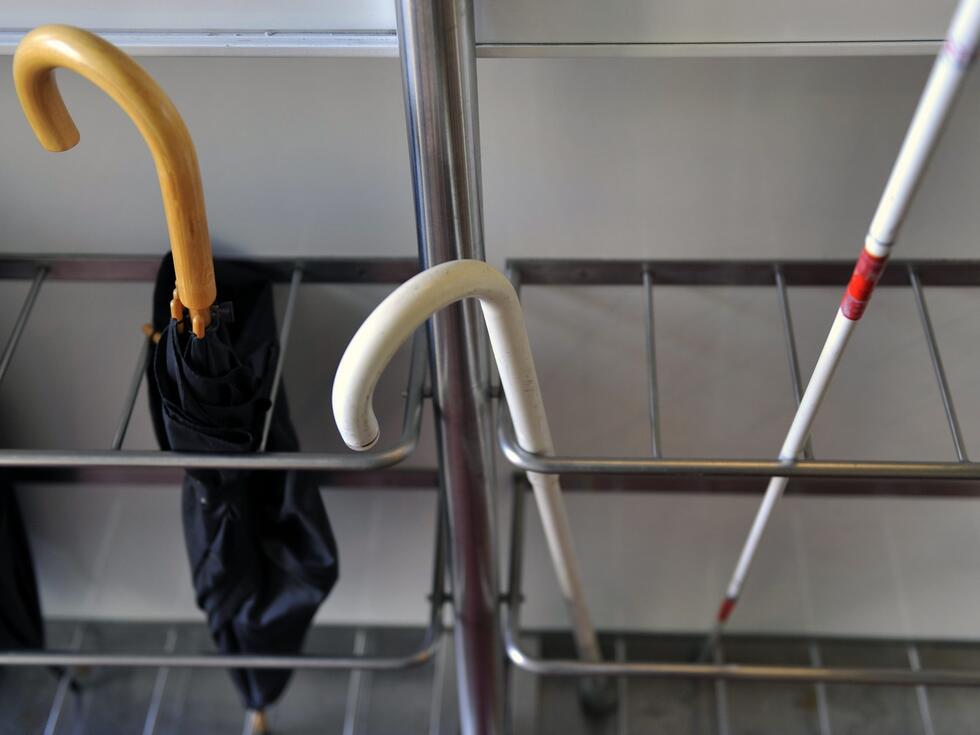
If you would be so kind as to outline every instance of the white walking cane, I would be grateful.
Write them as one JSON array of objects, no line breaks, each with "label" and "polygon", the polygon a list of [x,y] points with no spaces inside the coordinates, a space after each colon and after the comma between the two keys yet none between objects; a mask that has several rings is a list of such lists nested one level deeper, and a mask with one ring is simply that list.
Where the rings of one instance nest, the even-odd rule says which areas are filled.
[{"label": "white walking cane", "polygon": [[[521,306],[515,290],[503,274],[480,260],[459,260],[441,264],[421,272],[397,288],[369,315],[349,344],[341,360],[335,378],[332,397],[334,416],[342,437],[350,448],[361,451],[369,449],[378,441],[380,429],[371,403],[377,382],[396,351],[432,314],[463,298],[475,298],[480,301],[502,385],[509,407],[519,445],[525,450],[549,456],[555,452],[529,344]],[[602,658],[586,602],[558,476],[528,472],[528,476],[538,506],[556,575],[571,619],[577,651],[583,660],[595,662]]]},{"label": "white walking cane", "polygon": [[[941,134],[966,74],[976,54],[980,27],[980,0],[961,0],[951,23],[945,43],[936,60],[870,226],[867,237],[837,314],[779,455],[779,460],[795,462],[808,436],[815,416],[852,332],[865,310],[886,263],[917,188]],[[703,651],[704,656],[714,647],[739,598],[747,574],[775,504],[783,494],[788,482],[788,477],[772,477],[769,483],[716,616],[714,627]]]}]

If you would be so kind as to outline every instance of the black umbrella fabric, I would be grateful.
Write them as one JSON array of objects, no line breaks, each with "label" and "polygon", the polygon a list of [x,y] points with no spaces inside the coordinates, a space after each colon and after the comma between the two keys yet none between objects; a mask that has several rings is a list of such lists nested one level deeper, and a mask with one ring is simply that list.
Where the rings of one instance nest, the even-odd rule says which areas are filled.
[{"label": "black umbrella fabric", "polygon": [[32,554],[14,489],[0,477],[0,650],[27,649],[44,648],[44,631]]},{"label": "black umbrella fabric", "polygon": [[[336,543],[313,474],[295,471],[187,470],[183,484],[182,517],[197,604],[206,612],[211,633],[220,650],[225,653],[282,654],[298,653],[315,613],[339,577]],[[148,371],[150,403],[157,438],[162,450],[245,453],[258,451],[270,399],[278,347],[271,283],[246,263],[214,261],[219,298],[203,340],[195,337],[187,323],[182,330],[169,314],[175,276],[172,257],[168,254],[160,267],[153,298],[153,326],[161,335]],[[291,670],[230,670],[247,707],[259,711],[276,700],[288,682]],[[267,444],[268,451],[298,451],[299,444],[290,420],[284,390],[279,389]]]}]

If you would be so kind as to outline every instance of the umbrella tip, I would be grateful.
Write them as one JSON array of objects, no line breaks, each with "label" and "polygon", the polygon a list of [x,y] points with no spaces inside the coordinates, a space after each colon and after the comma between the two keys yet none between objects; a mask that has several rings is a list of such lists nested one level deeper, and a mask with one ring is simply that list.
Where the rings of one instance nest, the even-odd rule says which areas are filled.
[{"label": "umbrella tip", "polygon": [[269,729],[266,715],[264,710],[252,710],[250,713],[251,724],[250,722],[250,732],[253,735],[268,735]]}]

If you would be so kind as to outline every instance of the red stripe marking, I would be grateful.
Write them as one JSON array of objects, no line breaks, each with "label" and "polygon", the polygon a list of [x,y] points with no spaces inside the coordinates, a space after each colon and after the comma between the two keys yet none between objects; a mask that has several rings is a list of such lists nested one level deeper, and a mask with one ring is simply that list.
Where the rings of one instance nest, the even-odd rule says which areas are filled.
[{"label": "red stripe marking", "polygon": [[726,597],[720,605],[717,615],[717,623],[724,623],[731,614],[737,602],[737,598],[730,598]]},{"label": "red stripe marking", "polygon": [[845,317],[853,321],[860,320],[870,300],[873,291],[883,271],[888,258],[871,255],[867,250],[862,250],[841,303],[841,310]]}]

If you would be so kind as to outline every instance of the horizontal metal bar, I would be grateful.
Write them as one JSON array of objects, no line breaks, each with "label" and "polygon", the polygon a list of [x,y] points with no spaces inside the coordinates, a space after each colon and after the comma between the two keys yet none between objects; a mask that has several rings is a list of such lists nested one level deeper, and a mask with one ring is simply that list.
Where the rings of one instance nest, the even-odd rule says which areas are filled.
[{"label": "horizontal metal bar", "polygon": [[848,461],[842,460],[796,461],[737,459],[667,459],[598,457],[578,458],[555,456],[544,457],[524,450],[516,442],[509,417],[503,409],[500,413],[498,436],[500,448],[511,465],[520,470],[545,474],[606,474],[678,476],[696,476],[803,477],[824,478],[915,479],[980,480],[980,463],[936,462]]},{"label": "horizontal metal bar", "polygon": [[[379,283],[400,284],[418,272],[417,260],[406,258],[325,258],[303,258],[299,262],[294,258],[258,258],[245,260],[232,258],[226,260],[253,268],[274,283],[289,283],[298,264],[302,269],[304,283]],[[39,266],[48,269],[47,278],[54,281],[155,281],[161,256],[69,255],[24,255],[0,256],[0,279],[32,279]]]},{"label": "horizontal metal bar", "polygon": [[[563,260],[513,259],[506,264],[525,285],[635,285],[641,282],[644,270],[650,270],[653,285],[690,285],[775,286],[773,268],[781,268],[788,286],[844,286],[853,268],[852,261],[710,261],[688,260],[664,261],[623,260]],[[161,258],[154,256],[78,255],[23,255],[0,256],[0,279],[32,279],[38,267],[48,268],[48,279],[56,281],[154,281]],[[304,283],[401,283],[418,273],[417,261],[406,258],[350,258],[310,257],[301,260]],[[907,260],[893,262],[883,275],[880,286],[909,286],[905,269],[914,266],[923,286],[980,286],[980,260]],[[297,260],[288,258],[257,258],[248,260],[230,259],[257,269],[275,283],[289,283]]]},{"label": "horizontal metal bar", "polygon": [[[337,32],[333,31],[229,30],[96,30],[97,34],[134,56],[247,57],[346,57],[367,58],[385,57],[398,58],[397,40],[393,30]],[[11,55],[25,32],[18,29],[0,30],[0,55]]]},{"label": "horizontal metal bar", "polygon": [[430,591],[428,595],[429,607],[428,623],[419,647],[404,656],[324,656],[310,655],[278,656],[238,654],[197,654],[79,653],[75,651],[12,651],[0,652],[0,666],[77,666],[155,668],[315,669],[350,670],[400,670],[423,665],[433,658],[443,642],[444,627],[442,621],[442,606],[451,600],[444,589],[445,531],[443,523],[444,513],[443,500],[440,496],[436,508],[436,530],[433,554],[433,565]]},{"label": "horizontal metal bar", "polygon": [[[324,58],[395,58],[399,55],[394,29],[352,31],[224,30],[201,29],[163,30],[97,30],[101,36],[133,55],[140,56]],[[941,47],[942,39],[919,39],[849,40],[840,39],[818,40],[653,42],[484,42],[475,44],[478,58],[735,58],[933,55]],[[17,29],[0,30],[0,55],[11,55],[25,31]]]},{"label": "horizontal metal bar", "polygon": [[620,662],[616,661],[588,662],[572,659],[545,659],[532,657],[520,648],[516,631],[512,627],[510,605],[505,603],[501,612],[507,656],[514,665],[533,674],[545,676],[638,676],[655,678],[742,681],[856,684],[912,686],[980,686],[980,670],[915,670],[893,668],[851,668],[724,664],[703,664],[676,662]]},{"label": "horizontal metal bar", "polygon": [[144,654],[76,653],[68,651],[22,652],[0,652],[0,666],[71,666],[149,668],[165,667],[170,668],[276,669],[349,670],[401,670],[420,666],[432,659],[442,642],[442,629],[428,632],[419,649],[403,656],[317,656],[313,655],[279,656],[204,654]]},{"label": "horizontal metal bar", "polygon": [[481,58],[759,58],[867,56],[933,56],[941,47],[942,41],[937,39],[909,39],[911,40],[852,41],[848,40],[798,41],[668,42],[522,43],[500,43],[486,42],[477,44],[477,56]]},{"label": "horizontal metal bar", "polygon": [[[640,283],[644,272],[650,272],[653,285],[706,286],[775,286],[774,268],[781,268],[787,286],[845,286],[854,266],[852,261],[802,261],[723,260],[719,261],[677,260],[663,261],[586,259],[576,260],[534,259],[510,259],[507,264],[520,278],[523,285],[616,285],[635,286]],[[879,286],[908,286],[907,267],[914,267],[924,286],[980,286],[980,260],[907,260],[893,262],[883,273]]]},{"label": "horizontal metal bar", "polygon": [[[724,476],[649,474],[574,473],[560,475],[563,492],[664,493],[718,495],[759,495],[762,489],[756,476]],[[943,479],[924,482],[920,479],[883,479],[866,477],[852,478],[828,477],[796,477],[786,490],[788,494],[797,495],[839,497],[856,496],[900,497],[980,497],[980,480]],[[522,472],[516,475],[524,488],[529,489]]]},{"label": "horizontal metal bar", "polygon": [[369,470],[387,468],[404,460],[414,448],[415,440],[378,453],[350,454],[291,452],[256,454],[214,454],[144,450],[127,451],[16,449],[0,450],[0,468],[47,468],[100,467],[212,469],[274,470]]},{"label": "horizontal metal bar", "polygon": [[407,395],[401,437],[396,445],[383,451],[360,453],[349,452],[341,453],[274,452],[247,454],[220,454],[150,451],[123,451],[19,449],[0,450],[0,468],[29,468],[33,470],[66,468],[213,469],[344,471],[365,471],[382,469],[398,464],[413,453],[418,444],[421,427],[426,351],[417,347],[413,353],[408,379]]},{"label": "horizontal metal bar", "polygon": [[[93,485],[116,484],[138,486],[150,485],[171,488],[179,488],[184,477],[184,470],[177,467],[154,468],[150,467],[62,467],[50,468],[23,467],[9,470],[6,476],[14,483],[88,484]],[[438,488],[438,471],[433,468],[411,468],[397,469],[386,468],[373,470],[312,470],[320,487],[333,488],[429,490]]]}]

